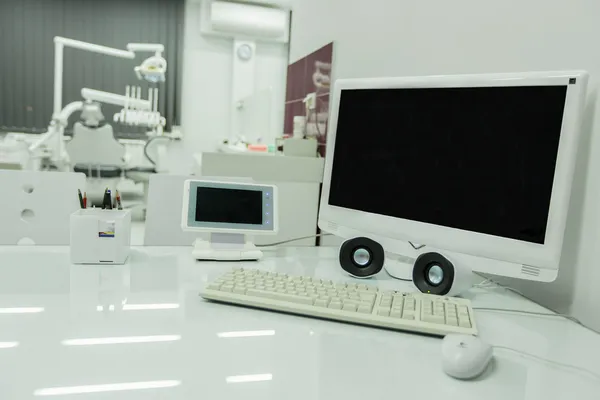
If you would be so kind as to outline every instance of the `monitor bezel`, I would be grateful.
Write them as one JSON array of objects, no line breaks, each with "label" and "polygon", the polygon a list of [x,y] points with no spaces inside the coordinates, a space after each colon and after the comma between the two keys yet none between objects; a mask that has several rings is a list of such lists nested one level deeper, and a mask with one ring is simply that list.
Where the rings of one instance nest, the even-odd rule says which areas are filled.
[{"label": "monitor bezel", "polygon": [[[278,194],[277,187],[273,185],[254,183],[247,183],[228,181],[189,179],[184,182],[181,224],[183,231],[226,233],[253,235],[271,235],[278,232],[279,223],[278,206]],[[258,190],[263,192],[263,197],[268,193],[271,198],[271,208],[268,210],[271,214],[268,225],[265,219],[261,225],[212,222],[189,222],[195,218],[195,209],[192,205],[196,197],[194,190],[198,187],[203,187],[246,190]],[[194,215],[189,216],[193,209]]]},{"label": "monitor bezel", "polygon": [[[395,241],[418,243],[452,252],[558,271],[577,153],[579,144],[581,116],[585,97],[588,75],[582,71],[520,73],[414,77],[354,79],[336,80],[333,91],[327,143],[323,187],[320,204],[319,227],[326,231],[331,231],[343,237],[359,232],[366,236],[383,239],[388,243]],[[340,98],[343,90],[350,89],[430,88],[544,86],[549,85],[567,85],[567,91],[547,226],[544,244],[538,244],[457,229],[334,206],[329,204],[330,184],[333,164]],[[505,273],[504,269],[490,271],[486,265],[478,268],[474,266],[474,270],[502,275],[515,275]],[[365,140],[365,147],[371,139],[376,139],[376,133]],[[407,248],[399,243],[398,248]],[[393,252],[394,248],[385,248]],[[535,276],[527,278],[536,280]]]}]

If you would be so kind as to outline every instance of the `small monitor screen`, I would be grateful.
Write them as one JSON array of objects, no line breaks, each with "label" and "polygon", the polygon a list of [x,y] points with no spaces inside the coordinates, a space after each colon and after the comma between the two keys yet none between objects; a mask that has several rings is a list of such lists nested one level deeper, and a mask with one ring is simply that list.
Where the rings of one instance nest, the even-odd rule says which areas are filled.
[{"label": "small monitor screen", "polygon": [[224,188],[204,187],[198,187],[196,199],[195,218],[196,222],[211,222],[260,225],[262,222],[263,210],[262,191],[258,190],[245,190]]},{"label": "small monitor screen", "polygon": [[359,89],[342,90],[340,100],[329,199],[330,205],[539,244],[544,244],[567,90],[566,86],[438,88]]}]

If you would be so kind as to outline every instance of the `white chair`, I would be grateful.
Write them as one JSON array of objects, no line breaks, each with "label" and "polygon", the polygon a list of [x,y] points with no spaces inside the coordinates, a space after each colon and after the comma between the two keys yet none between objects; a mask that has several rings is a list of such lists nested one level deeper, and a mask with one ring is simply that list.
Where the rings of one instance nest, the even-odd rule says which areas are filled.
[{"label": "white chair", "polygon": [[84,191],[86,182],[84,175],[79,173],[19,171],[0,170],[0,245],[32,244],[41,245],[69,245],[70,215],[80,207],[77,190]]},{"label": "white chair", "polygon": [[197,233],[183,231],[181,225],[181,212],[183,205],[183,186],[185,180],[195,178],[190,176],[180,175],[156,174],[150,176],[147,201],[146,216],[144,239],[144,245],[149,246],[191,246],[197,237],[201,236]]}]

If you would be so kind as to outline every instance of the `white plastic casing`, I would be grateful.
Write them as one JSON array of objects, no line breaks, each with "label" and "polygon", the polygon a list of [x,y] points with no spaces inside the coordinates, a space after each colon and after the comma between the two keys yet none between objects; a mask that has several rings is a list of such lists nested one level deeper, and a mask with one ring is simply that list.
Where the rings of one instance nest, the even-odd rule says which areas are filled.
[{"label": "white plastic casing", "polygon": [[242,4],[216,0],[210,1],[206,0],[202,2],[201,15],[201,30],[202,34],[229,37],[240,39],[285,43],[289,42],[290,11],[288,10],[254,4]]},{"label": "white plastic casing", "polygon": [[[386,251],[416,258],[420,253],[441,250],[462,265],[467,265],[475,271],[524,279],[550,282],[556,279],[558,272],[580,134],[579,129],[589,74],[583,71],[563,71],[559,72],[542,72],[394,78],[352,79],[336,81],[332,96],[330,127],[328,135],[326,159],[318,225],[323,230],[344,238],[367,236],[382,244]],[[566,98],[545,240],[545,244],[538,244],[436,225],[328,205],[336,136],[339,104],[342,91],[346,89],[468,87],[531,86],[568,85]],[[423,250],[416,250],[409,245],[408,241],[428,245]]]},{"label": "white plastic casing", "polygon": [[450,290],[445,296],[455,297],[460,295],[470,289],[473,285],[473,272],[468,263],[462,263],[455,260],[447,254],[440,253],[450,261],[454,267],[454,278],[452,286]]},{"label": "white plastic casing", "polygon": [[[184,231],[206,232],[215,233],[226,233],[252,235],[272,235],[278,232],[279,223],[278,202],[278,192],[277,187],[273,185],[228,181],[206,180],[197,179],[199,180],[188,180],[184,182],[182,211],[181,224]],[[273,193],[272,200],[272,210],[273,214],[271,219],[272,223],[267,227],[264,223],[261,225],[257,225],[257,229],[247,229],[231,227],[226,228],[212,227],[192,227],[187,224],[190,200],[190,191],[191,183],[203,182],[210,184],[220,184],[242,190],[250,190],[253,188],[268,188]]]}]

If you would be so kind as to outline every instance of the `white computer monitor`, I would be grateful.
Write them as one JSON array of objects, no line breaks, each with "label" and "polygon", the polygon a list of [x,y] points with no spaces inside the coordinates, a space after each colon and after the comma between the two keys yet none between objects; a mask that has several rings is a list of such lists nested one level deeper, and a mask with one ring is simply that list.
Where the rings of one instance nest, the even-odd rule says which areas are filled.
[{"label": "white computer monitor", "polygon": [[[539,281],[552,281],[557,277],[580,133],[579,129],[587,82],[587,73],[580,71],[337,80],[334,86],[318,227],[344,238],[367,236],[381,243],[387,251],[415,257],[425,251],[440,250],[459,262],[467,263],[475,271]],[[410,243],[425,244],[425,248],[417,251]]]}]

